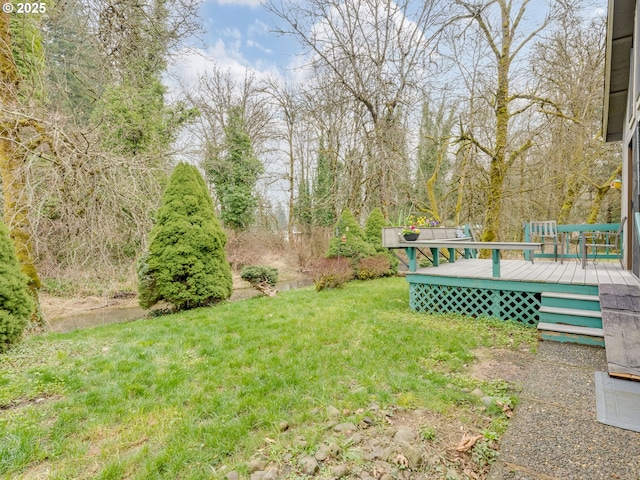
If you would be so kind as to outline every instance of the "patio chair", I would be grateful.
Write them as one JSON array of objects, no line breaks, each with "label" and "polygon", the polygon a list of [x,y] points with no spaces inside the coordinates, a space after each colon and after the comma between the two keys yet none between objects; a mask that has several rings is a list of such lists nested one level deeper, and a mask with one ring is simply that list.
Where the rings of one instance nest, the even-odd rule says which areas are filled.
[{"label": "patio chair", "polygon": [[[616,233],[614,234],[608,231],[581,232],[581,246],[582,268],[586,268],[588,252],[589,248],[594,249],[594,259],[593,263],[596,264],[598,252],[598,248],[607,250],[612,249],[616,249],[618,252],[618,258],[622,267],[624,268],[622,254],[622,250],[620,242],[627,216],[621,219],[620,225]],[[613,235],[613,240],[610,239]]]},{"label": "patio chair", "polygon": [[560,247],[560,260],[562,265],[564,256],[563,243],[561,240],[558,232],[557,221],[552,220],[548,221],[535,221],[531,220],[529,224],[530,241],[532,242],[539,238],[541,243],[543,243],[542,249],[542,253],[544,253],[547,238],[553,241],[555,260],[556,262],[558,259],[558,247]]}]

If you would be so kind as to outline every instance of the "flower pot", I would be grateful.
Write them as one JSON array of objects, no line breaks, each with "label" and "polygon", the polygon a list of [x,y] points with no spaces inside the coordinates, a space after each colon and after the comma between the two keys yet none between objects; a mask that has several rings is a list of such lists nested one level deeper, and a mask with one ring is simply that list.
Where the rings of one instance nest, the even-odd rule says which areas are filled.
[{"label": "flower pot", "polygon": [[407,241],[414,241],[418,239],[419,235],[418,233],[411,233],[409,234],[404,234],[403,236],[406,242]]}]

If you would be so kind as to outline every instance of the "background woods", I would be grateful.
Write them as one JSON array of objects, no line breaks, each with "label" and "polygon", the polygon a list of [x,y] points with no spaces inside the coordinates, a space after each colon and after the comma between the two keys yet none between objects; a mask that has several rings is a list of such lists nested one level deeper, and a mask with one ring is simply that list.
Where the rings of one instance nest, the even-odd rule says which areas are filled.
[{"label": "background woods", "polygon": [[233,265],[243,242],[234,240],[244,231],[266,230],[282,238],[274,246],[296,241],[299,260],[323,256],[337,220],[347,208],[360,224],[377,207],[388,222],[399,223],[408,213],[419,211],[446,224],[478,224],[484,240],[519,238],[522,222],[532,218],[557,219],[563,223],[618,220],[620,195],[608,186],[621,170],[617,149],[604,145],[601,134],[605,19],[583,2],[556,2],[544,12],[535,1],[329,1],[266,1],[263,6],[271,15],[274,32],[295,40],[301,49],[295,69],[267,74],[247,69],[242,75],[215,65],[194,79],[173,80],[168,74],[172,59],[203,32],[196,1],[62,0],[33,15],[0,14],[0,164],[3,216],[34,295],[43,279],[131,282],[173,165],[182,160],[200,167],[223,225],[229,230],[228,256]]}]

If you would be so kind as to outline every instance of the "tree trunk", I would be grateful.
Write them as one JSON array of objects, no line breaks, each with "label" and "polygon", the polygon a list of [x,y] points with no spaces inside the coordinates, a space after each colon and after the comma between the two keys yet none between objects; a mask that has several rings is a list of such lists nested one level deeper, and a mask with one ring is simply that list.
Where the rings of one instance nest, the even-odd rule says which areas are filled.
[{"label": "tree trunk", "polygon": [[3,109],[0,119],[0,175],[2,179],[4,208],[3,217],[15,246],[21,269],[29,278],[29,291],[35,302],[36,308],[31,318],[32,324],[30,330],[40,330],[46,326],[41,312],[38,295],[38,291],[41,285],[33,260],[33,251],[30,233],[31,229],[28,217],[28,206],[26,190],[26,174],[24,162],[24,158],[16,148],[18,122],[8,117],[6,112],[8,108],[15,106],[17,89],[19,82],[19,78],[12,52],[11,34],[8,14],[0,12],[0,97]]},{"label": "tree trunk", "polygon": [[602,185],[596,189],[596,194],[592,202],[589,213],[587,219],[587,224],[592,224],[596,223],[599,212],[604,198],[611,188],[611,182],[621,175],[622,171],[622,165],[619,165],[609,178],[606,183]]}]

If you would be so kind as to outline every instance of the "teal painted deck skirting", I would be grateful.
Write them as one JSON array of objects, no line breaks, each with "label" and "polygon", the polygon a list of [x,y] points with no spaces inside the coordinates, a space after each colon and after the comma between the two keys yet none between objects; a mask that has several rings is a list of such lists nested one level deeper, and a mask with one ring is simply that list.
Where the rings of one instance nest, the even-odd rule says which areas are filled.
[{"label": "teal painted deck skirting", "polygon": [[478,278],[469,278],[414,274],[408,274],[407,279],[410,289],[410,306],[414,311],[429,313],[457,313],[477,317],[493,317],[513,321],[535,327],[540,320],[539,313],[542,292],[561,292],[588,295],[598,295],[598,285],[584,285]]}]

